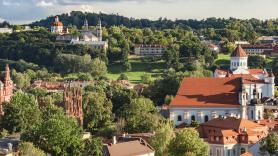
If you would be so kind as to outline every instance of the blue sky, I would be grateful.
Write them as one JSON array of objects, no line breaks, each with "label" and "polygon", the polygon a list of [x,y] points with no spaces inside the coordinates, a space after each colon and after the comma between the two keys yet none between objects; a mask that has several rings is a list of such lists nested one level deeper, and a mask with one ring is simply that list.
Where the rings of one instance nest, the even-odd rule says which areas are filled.
[{"label": "blue sky", "polygon": [[203,19],[209,17],[225,17],[223,18],[234,17],[243,19],[252,18],[266,19],[273,18],[278,18],[278,0],[0,0],[0,20],[6,20],[12,23],[27,23],[52,15],[69,12],[73,10],[76,10],[92,12],[115,13],[129,17],[141,18],[156,19],[160,17],[166,17],[172,19]]}]

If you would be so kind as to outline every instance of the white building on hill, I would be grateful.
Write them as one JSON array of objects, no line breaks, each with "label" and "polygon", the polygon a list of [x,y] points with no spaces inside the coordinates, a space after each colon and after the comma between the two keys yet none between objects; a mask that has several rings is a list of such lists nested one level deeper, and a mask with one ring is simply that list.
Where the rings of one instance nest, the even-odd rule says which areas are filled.
[{"label": "white building on hill", "polygon": [[155,45],[157,44],[151,45],[145,45],[141,44],[143,45],[135,45],[134,47],[134,51],[135,55],[140,55],[155,56],[159,56],[163,55],[163,54],[166,49],[164,46],[160,45]]},{"label": "white building on hill", "polygon": [[174,121],[176,125],[187,124],[191,124],[193,120],[202,123],[221,116],[236,116],[245,119],[258,120],[263,118],[264,106],[260,103],[260,99],[264,97],[274,97],[274,75],[263,69],[249,69],[247,65],[248,55],[239,45],[232,54],[231,57],[230,69],[226,70],[221,70],[217,69],[214,73],[214,77],[200,78],[184,78],[184,79],[175,97],[169,106],[170,115],[170,119]]},{"label": "white building on hill", "polygon": [[13,29],[9,28],[0,28],[0,33],[9,33],[9,34],[13,32]]},{"label": "white building on hill", "polygon": [[93,31],[89,30],[89,27],[88,22],[89,21],[85,20],[84,25],[84,30],[81,31],[81,35],[78,37],[71,40],[71,43],[74,44],[79,44],[91,46],[94,50],[95,49],[106,51],[108,47],[108,43],[107,41],[103,41],[102,36],[102,30],[101,21],[99,21],[98,26],[97,24],[96,30]]}]

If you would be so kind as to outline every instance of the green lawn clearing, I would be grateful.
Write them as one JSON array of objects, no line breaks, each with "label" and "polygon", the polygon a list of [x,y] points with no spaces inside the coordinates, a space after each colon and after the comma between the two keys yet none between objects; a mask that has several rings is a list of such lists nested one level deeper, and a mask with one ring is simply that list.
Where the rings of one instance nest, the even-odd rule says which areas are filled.
[{"label": "green lawn clearing", "polygon": [[164,61],[159,60],[155,61],[151,60],[147,57],[139,56],[131,56],[129,57],[129,61],[131,64],[131,71],[126,72],[124,71],[123,70],[121,64],[119,63],[110,64],[108,67],[108,72],[107,77],[114,80],[118,80],[117,79],[121,73],[122,73],[126,74],[131,83],[140,83],[141,81],[141,76],[147,73],[152,75],[152,76],[154,79],[160,76],[162,72],[166,69],[166,65]]}]

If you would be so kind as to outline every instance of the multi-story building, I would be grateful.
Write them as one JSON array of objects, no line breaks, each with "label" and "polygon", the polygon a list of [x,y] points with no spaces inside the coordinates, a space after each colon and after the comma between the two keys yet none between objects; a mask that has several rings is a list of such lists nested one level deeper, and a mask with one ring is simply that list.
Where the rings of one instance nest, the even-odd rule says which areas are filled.
[{"label": "multi-story building", "polygon": [[200,123],[206,122],[220,116],[236,116],[245,119],[258,120],[263,118],[264,106],[259,100],[265,97],[272,98],[274,97],[274,75],[263,69],[248,69],[247,62],[248,57],[244,50],[239,45],[231,55],[230,69],[226,70],[221,70],[217,69],[214,73],[215,77],[195,78],[184,78],[178,91],[176,96],[171,102],[169,106],[170,118],[177,126],[183,124],[190,124],[194,121],[198,121]]},{"label": "multi-story building", "polygon": [[265,52],[273,50],[273,46],[270,44],[256,44],[254,45],[248,44],[244,45],[241,45],[242,47],[248,55],[264,55]]},{"label": "multi-story building", "polygon": [[9,34],[13,32],[13,29],[9,28],[0,28],[0,33],[9,33]]},{"label": "multi-story building", "polygon": [[10,77],[10,70],[8,65],[6,65],[4,75],[4,77],[0,79],[0,115],[3,115],[4,113],[3,108],[3,104],[4,102],[8,102],[10,101],[13,94],[13,90],[14,86],[13,82]]},{"label": "multi-story building", "polygon": [[88,22],[89,21],[85,20],[84,25],[84,30],[81,31],[81,35],[77,37],[73,38],[72,37],[71,43],[74,44],[78,44],[87,45],[93,48],[94,49],[101,50],[105,52],[106,51],[108,47],[108,43],[107,41],[103,41],[102,36],[102,27],[100,19],[97,26],[96,25],[96,30],[93,31],[89,30],[89,27]]},{"label": "multi-story building", "polygon": [[159,56],[163,55],[163,54],[166,49],[164,46],[160,45],[152,44],[154,45],[145,45],[141,44],[143,45],[135,45],[134,48],[134,54],[136,55],[140,55],[155,56]]},{"label": "multi-story building", "polygon": [[260,156],[260,150],[259,152],[260,144],[260,140],[268,135],[268,127],[249,120],[231,117],[226,118],[222,117],[223,118],[217,118],[209,121],[200,125],[198,129],[201,138],[203,138],[209,145],[209,156],[238,156],[247,152],[254,156]]},{"label": "multi-story building", "polygon": [[258,41],[263,44],[278,44],[278,36],[262,36],[258,38]]}]

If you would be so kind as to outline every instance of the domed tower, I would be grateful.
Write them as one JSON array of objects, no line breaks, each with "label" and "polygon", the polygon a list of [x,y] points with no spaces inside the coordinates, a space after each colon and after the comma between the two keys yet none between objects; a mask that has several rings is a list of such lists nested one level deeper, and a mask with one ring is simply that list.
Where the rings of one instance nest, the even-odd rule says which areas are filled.
[{"label": "domed tower", "polygon": [[63,33],[63,23],[59,21],[59,17],[57,16],[56,15],[55,20],[51,25],[51,32],[53,33],[60,34],[58,33]]},{"label": "domed tower", "polygon": [[99,18],[98,24],[96,30],[96,35],[98,39],[98,41],[102,41],[102,28],[101,21]]},{"label": "domed tower", "polygon": [[233,73],[234,74],[249,74],[248,69],[248,57],[246,53],[242,48],[240,45],[238,45],[231,55],[230,68],[230,69]]}]

